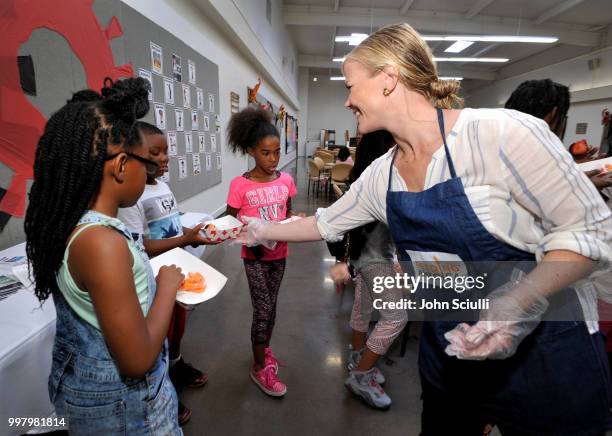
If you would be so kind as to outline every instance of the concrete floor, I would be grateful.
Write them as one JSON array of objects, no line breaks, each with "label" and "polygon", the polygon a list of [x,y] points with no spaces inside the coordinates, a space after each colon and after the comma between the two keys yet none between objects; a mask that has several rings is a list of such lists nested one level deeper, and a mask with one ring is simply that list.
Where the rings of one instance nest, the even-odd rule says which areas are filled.
[{"label": "concrete floor", "polygon": [[[272,343],[275,353],[285,366],[280,369],[280,379],[288,385],[287,395],[281,399],[270,398],[261,392],[249,378],[251,360],[250,341],[251,303],[239,246],[221,245],[206,253],[205,260],[228,277],[228,283],[220,294],[194,311],[189,320],[182,350],[186,360],[209,374],[209,382],[204,388],[182,392],[181,399],[193,412],[191,420],[184,428],[185,435],[218,435],[222,434],[257,435],[357,435],[383,432],[387,435],[418,435],[420,426],[420,389],[416,362],[417,342],[411,339],[405,357],[400,358],[398,340],[388,355],[391,360],[379,365],[388,379],[385,387],[394,403],[389,411],[380,411],[369,408],[349,393],[342,383],[347,376],[346,357],[350,336],[349,319],[352,302],[352,290],[337,295],[328,275],[331,258],[324,243],[291,244],[285,275],[279,297],[276,325]],[[311,214],[326,203],[325,197],[306,196],[306,164],[303,158],[283,169],[295,177],[299,193],[293,202],[294,210]]]}]

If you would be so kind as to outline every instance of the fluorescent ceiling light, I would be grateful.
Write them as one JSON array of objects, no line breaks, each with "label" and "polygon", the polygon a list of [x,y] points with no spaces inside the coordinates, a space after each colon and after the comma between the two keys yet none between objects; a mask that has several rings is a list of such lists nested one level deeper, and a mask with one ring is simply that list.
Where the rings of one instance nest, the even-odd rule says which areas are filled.
[{"label": "fluorescent ceiling light", "polygon": [[432,59],[436,62],[491,62],[502,63],[510,61],[508,58],[488,58],[466,57],[435,57]]},{"label": "fluorescent ceiling light", "polygon": [[345,58],[346,57],[335,57],[337,58],[332,58],[333,62],[344,62]]},{"label": "fluorescent ceiling light", "polygon": [[345,77],[343,76],[332,76],[331,75],[330,80],[343,81],[345,80]]},{"label": "fluorescent ceiling light", "polygon": [[455,42],[445,50],[445,52],[456,53],[458,53],[469,47],[475,43],[473,41],[461,40],[462,41],[457,41]]},{"label": "fluorescent ceiling light", "polygon": [[553,43],[558,41],[558,38],[554,37],[523,36],[467,36],[463,35],[459,36],[435,36],[422,36],[423,39],[427,41],[468,41],[477,42],[511,42],[534,43]]},{"label": "fluorescent ceiling light", "polygon": [[336,42],[347,42],[352,46],[356,46],[358,45],[369,36],[368,34],[360,33],[353,33],[349,36],[337,36],[335,39]]},{"label": "fluorescent ceiling light", "polygon": [[454,77],[442,76],[437,78],[440,80],[451,80],[462,81],[463,79],[463,77]]}]

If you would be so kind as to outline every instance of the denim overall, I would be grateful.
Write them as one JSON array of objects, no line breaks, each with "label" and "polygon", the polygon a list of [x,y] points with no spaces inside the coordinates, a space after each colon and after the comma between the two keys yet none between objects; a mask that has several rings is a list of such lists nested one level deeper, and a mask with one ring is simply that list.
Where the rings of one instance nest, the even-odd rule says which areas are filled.
[{"label": "denim overall", "polygon": [[[497,425],[504,435],[601,435],[608,427],[610,396],[610,377],[602,334],[590,335],[584,321],[542,321],[530,336],[523,340],[514,356],[501,360],[467,361],[448,356],[444,351],[449,342],[443,336],[457,325],[459,321],[425,321],[421,337],[419,356],[419,367],[423,394],[422,435],[481,435],[486,423]],[[471,207],[460,178],[456,174],[446,141],[443,114],[438,108],[438,120],[451,178],[421,192],[391,191],[393,168],[392,160],[386,202],[388,222],[402,261],[411,261],[408,252],[443,252],[459,256],[463,262],[498,261],[533,263],[535,259],[533,254],[519,250],[497,239],[486,230]],[[575,292],[569,290],[563,294],[561,307],[574,313],[575,317],[563,319],[583,319],[576,314],[581,310]]]},{"label": "denim overall", "polygon": [[[178,405],[176,393],[168,377],[168,356],[165,344],[150,371],[142,378],[138,379],[122,376],[110,354],[101,331],[81,319],[71,308],[60,291],[53,291],[53,297],[57,314],[56,331],[51,372],[49,379],[49,394],[57,415],[67,417],[70,435],[183,435],[177,420]],[[132,243],[130,234],[126,228],[93,211],[87,211],[77,225],[95,223],[111,227],[122,233]],[[156,284],[146,253],[141,252],[148,273],[149,291],[147,311],[155,296]]]}]

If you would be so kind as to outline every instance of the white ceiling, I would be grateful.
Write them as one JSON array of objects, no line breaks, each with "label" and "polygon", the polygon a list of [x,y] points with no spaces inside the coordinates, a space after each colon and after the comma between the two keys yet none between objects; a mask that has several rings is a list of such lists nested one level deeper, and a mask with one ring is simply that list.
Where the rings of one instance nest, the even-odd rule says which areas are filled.
[{"label": "white ceiling", "polygon": [[[470,34],[481,35],[530,35],[559,37],[559,42],[554,44],[506,43],[491,43],[477,42],[456,56],[502,57],[511,59],[508,63],[500,64],[468,63],[440,63],[438,67],[442,75],[461,75],[465,77],[464,88],[481,85],[483,81],[518,74],[593,51],[600,47],[606,31],[612,34],[612,0],[283,0],[283,16],[297,47],[300,65],[311,68],[311,75],[338,74],[339,65],[331,62],[331,57],[341,57],[351,49],[347,43],[334,43],[334,35],[348,35],[353,32],[369,33],[384,25],[404,21],[409,23],[423,34],[436,35]],[[443,51],[452,43],[444,42],[429,42],[435,56],[450,56]]]}]

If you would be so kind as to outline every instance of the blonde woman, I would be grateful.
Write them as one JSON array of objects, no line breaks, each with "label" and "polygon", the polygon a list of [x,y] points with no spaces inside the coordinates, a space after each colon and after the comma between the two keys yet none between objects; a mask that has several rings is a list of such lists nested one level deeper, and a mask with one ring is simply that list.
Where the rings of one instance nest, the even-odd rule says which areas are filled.
[{"label": "blonde woman", "polygon": [[[489,261],[538,264],[533,268],[497,281],[502,286],[487,296],[489,306],[478,312],[478,322],[432,321],[424,323],[419,354],[419,365],[423,392],[422,435],[481,435],[486,423],[495,423],[504,434],[538,435],[603,434],[607,428],[610,400],[610,376],[601,333],[585,314],[596,312],[595,301],[586,299],[579,304],[575,291],[565,289],[611,257],[612,222],[608,208],[544,121],[515,111],[500,109],[452,109],[460,105],[458,82],[440,80],[428,46],[408,24],[398,24],[379,29],[348,55],[343,66],[349,95],[345,104],[356,116],[361,134],[384,128],[392,134],[398,146],[375,161],[337,202],[313,216],[287,225],[267,225],[253,219],[241,237],[247,245],[264,240],[299,241],[324,239],[332,241],[350,229],[376,220],[386,223],[405,262],[443,257],[464,263]],[[563,321],[549,321],[552,310],[560,308]]]}]

